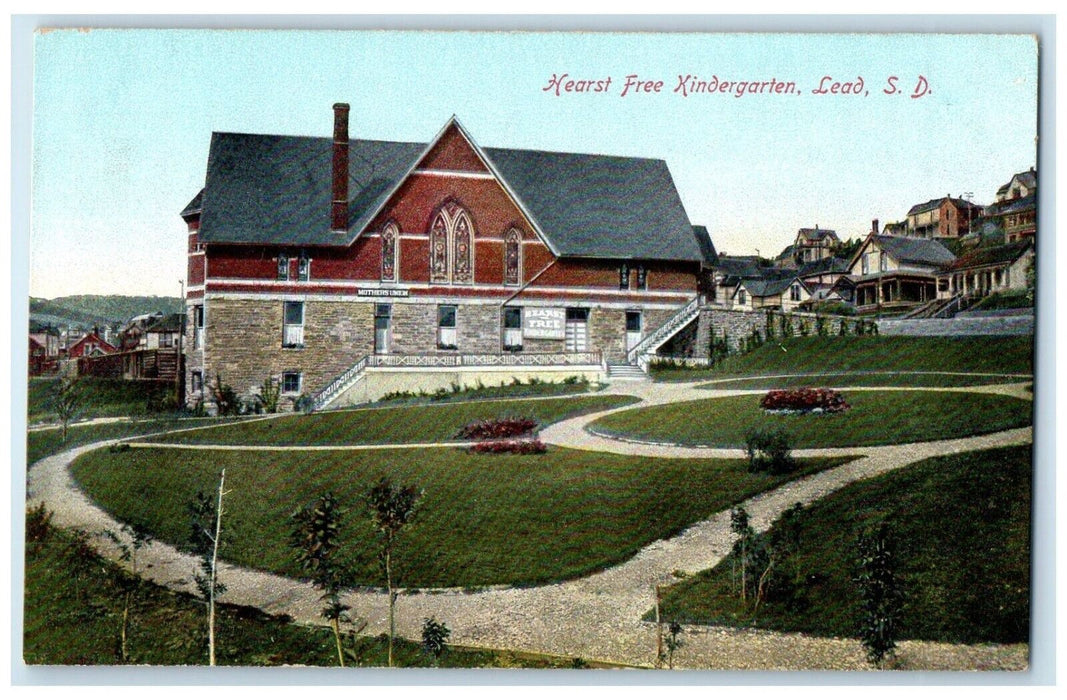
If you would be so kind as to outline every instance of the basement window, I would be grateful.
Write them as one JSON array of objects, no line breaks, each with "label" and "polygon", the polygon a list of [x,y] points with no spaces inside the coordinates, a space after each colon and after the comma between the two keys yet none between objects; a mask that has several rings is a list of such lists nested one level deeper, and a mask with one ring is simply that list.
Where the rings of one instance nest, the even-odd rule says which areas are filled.
[{"label": "basement window", "polygon": [[302,373],[290,371],[288,372],[283,372],[282,377],[281,391],[285,394],[300,394],[302,385]]}]

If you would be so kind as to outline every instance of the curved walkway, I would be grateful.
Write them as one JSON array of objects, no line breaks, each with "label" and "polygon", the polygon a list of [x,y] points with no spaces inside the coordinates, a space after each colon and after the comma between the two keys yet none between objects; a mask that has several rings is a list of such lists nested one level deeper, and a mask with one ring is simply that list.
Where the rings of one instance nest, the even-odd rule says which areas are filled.
[{"label": "curved walkway", "polygon": [[[656,629],[640,617],[654,605],[654,585],[672,582],[674,571],[691,573],[715,566],[732,547],[728,510],[695,524],[674,538],[651,543],[626,562],[586,578],[533,588],[508,588],[469,592],[458,590],[414,591],[398,599],[397,633],[418,639],[423,619],[433,615],[453,628],[452,643],[556,654],[647,667],[655,663]],[[832,670],[869,668],[857,640],[819,638],[763,631],[701,626],[687,628],[683,646],[675,655],[675,668]],[[846,450],[804,450],[803,455],[864,454],[845,465],[794,481],[743,502],[755,528],[762,532],[785,509],[796,502],[810,503],[855,480],[882,474],[932,456],[1033,442],[1031,427],[970,438]],[[54,513],[54,524],[99,533],[121,527],[77,489],[69,475],[68,464],[80,455],[117,441],[106,441],[69,450],[37,462],[29,472],[28,502],[44,501]],[[298,622],[321,625],[319,593],[308,584],[267,573],[223,564],[219,577],[228,587],[222,599],[292,616]],[[692,385],[642,383],[612,386],[614,392],[640,396],[642,403],[563,421],[542,431],[544,441],[571,447],[653,456],[671,454],[666,448],[621,443],[591,436],[581,428],[604,414],[651,404],[752,392],[696,390]],[[900,658],[913,669],[1026,669],[1027,645],[956,645],[905,641],[899,645]],[[196,559],[157,541],[140,554],[149,579],[171,587],[191,591]],[[354,613],[367,619],[366,634],[377,634],[388,629],[387,595],[378,591],[354,591],[345,596]],[[950,389],[1018,395],[1019,385],[983,386]],[[100,535],[94,541],[101,551],[116,559],[116,546]],[[711,450],[676,448],[681,456],[711,456]]]}]

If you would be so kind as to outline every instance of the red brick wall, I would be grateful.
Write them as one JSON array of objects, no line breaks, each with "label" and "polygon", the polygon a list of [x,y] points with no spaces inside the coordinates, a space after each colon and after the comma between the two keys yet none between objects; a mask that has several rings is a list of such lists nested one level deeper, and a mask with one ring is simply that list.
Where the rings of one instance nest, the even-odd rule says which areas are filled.
[{"label": "red brick wall", "polygon": [[470,146],[457,127],[450,126],[427,155],[420,162],[416,168],[423,169],[458,170],[477,172],[489,172],[478,156]]}]

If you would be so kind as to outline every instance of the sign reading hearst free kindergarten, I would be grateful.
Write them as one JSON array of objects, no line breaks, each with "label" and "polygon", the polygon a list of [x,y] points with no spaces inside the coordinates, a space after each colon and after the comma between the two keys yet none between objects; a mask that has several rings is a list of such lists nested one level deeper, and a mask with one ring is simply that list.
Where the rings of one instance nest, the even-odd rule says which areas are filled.
[{"label": "sign reading hearst free kindergarten", "polygon": [[523,310],[523,332],[525,338],[546,339],[556,339],[561,340],[565,338],[565,329],[566,313],[564,308],[552,308],[528,307]]}]

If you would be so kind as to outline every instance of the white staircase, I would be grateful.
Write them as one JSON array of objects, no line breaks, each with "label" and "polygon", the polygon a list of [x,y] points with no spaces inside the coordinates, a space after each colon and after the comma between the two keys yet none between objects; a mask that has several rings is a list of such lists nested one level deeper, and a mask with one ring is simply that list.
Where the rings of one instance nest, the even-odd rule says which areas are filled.
[{"label": "white staircase", "polygon": [[647,370],[650,356],[662,345],[698,316],[701,305],[700,295],[696,295],[689,303],[653,332],[628,351],[627,358],[629,365],[638,367],[643,374]]},{"label": "white staircase", "polygon": [[648,381],[649,377],[638,366],[629,364],[608,364],[608,377],[609,381]]},{"label": "white staircase", "polygon": [[322,410],[352,387],[365,378],[366,374],[365,370],[370,356],[363,357],[312,398],[313,411]]}]

